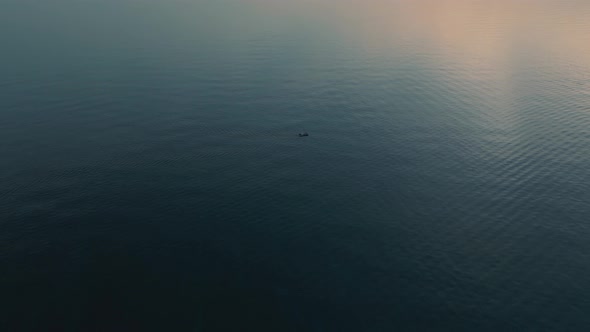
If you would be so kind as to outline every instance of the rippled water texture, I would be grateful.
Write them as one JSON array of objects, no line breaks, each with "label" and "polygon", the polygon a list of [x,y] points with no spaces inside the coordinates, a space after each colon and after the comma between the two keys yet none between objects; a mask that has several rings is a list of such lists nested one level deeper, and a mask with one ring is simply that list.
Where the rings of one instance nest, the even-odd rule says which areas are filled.
[{"label": "rippled water texture", "polygon": [[[0,8],[0,331],[587,331],[590,327],[590,7],[589,1],[475,0],[168,0],[41,1],[3,0]],[[306,130],[310,137],[296,137]]]}]

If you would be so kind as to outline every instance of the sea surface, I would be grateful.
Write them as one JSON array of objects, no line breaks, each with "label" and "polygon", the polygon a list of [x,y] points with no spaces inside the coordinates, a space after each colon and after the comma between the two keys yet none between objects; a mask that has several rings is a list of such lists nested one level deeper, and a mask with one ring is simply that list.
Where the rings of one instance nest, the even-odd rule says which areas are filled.
[{"label": "sea surface", "polygon": [[573,0],[51,0],[0,0],[0,331],[590,331],[590,2]]}]

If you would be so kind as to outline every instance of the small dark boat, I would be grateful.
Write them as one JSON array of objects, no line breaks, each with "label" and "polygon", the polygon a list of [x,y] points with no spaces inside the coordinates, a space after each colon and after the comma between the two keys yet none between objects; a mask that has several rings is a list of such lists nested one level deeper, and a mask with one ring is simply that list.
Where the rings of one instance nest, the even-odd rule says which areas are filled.
[{"label": "small dark boat", "polygon": [[302,132],[304,133],[299,133],[298,136],[301,137],[306,137],[310,135],[306,132]]}]

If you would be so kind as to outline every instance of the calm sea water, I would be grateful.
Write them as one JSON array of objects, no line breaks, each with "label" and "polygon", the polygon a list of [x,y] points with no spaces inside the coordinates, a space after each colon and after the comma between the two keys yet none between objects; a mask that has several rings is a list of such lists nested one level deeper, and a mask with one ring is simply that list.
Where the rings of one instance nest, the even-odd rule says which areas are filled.
[{"label": "calm sea water", "polygon": [[[0,12],[0,331],[586,331],[590,330],[590,6],[587,1],[338,0],[152,0],[56,1],[2,0]],[[305,130],[310,137],[296,137]]]}]

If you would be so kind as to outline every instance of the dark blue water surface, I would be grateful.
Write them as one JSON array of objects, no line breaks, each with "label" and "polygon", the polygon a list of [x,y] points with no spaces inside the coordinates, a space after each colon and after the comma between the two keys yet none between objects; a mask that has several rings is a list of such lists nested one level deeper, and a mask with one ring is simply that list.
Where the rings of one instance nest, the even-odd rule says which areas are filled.
[{"label": "dark blue water surface", "polygon": [[[285,1],[241,0],[2,0],[0,8],[0,331],[590,331],[590,4],[585,1],[349,0]],[[296,137],[305,130],[310,137]]]}]

